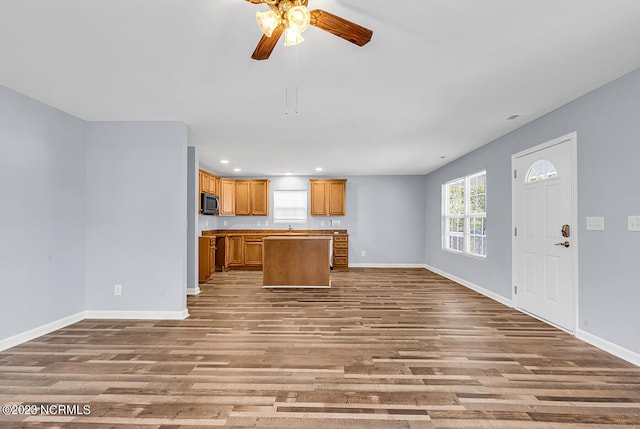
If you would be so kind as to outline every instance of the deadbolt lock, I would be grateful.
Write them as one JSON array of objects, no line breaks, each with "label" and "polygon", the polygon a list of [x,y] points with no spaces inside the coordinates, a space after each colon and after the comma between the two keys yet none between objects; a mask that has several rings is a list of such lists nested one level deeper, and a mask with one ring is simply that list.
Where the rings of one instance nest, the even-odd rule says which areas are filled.
[{"label": "deadbolt lock", "polygon": [[570,226],[567,224],[566,224],[562,226],[561,230],[562,236],[566,238],[570,237]]}]

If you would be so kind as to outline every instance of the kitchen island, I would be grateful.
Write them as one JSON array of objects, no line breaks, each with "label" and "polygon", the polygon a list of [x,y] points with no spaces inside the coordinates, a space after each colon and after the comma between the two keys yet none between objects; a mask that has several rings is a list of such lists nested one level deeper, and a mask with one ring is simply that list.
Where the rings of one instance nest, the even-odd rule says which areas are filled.
[{"label": "kitchen island", "polygon": [[327,236],[290,236],[280,235],[278,236],[268,236],[263,239],[264,252],[263,273],[263,287],[268,288],[280,287],[291,288],[330,288],[330,244],[331,238]]}]

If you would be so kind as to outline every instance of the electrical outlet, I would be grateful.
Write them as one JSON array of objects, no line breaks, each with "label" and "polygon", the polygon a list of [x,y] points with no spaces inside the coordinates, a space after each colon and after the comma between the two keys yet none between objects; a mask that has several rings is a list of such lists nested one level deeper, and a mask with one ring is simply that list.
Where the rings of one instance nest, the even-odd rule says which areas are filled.
[{"label": "electrical outlet", "polygon": [[261,226],[261,222],[259,219],[257,222],[257,226]]},{"label": "electrical outlet", "polygon": [[209,226],[209,222],[207,219],[205,222],[205,226],[208,227]]},{"label": "electrical outlet", "polygon": [[268,226],[269,225],[269,221],[265,220],[264,222],[264,226]]},{"label": "electrical outlet", "polygon": [[228,226],[228,221],[226,220],[223,221],[223,226]]},{"label": "electrical outlet", "polygon": [[366,253],[363,249],[361,252],[361,256],[363,257],[366,256]]},{"label": "electrical outlet", "polygon": [[118,284],[114,285],[114,295],[119,296],[121,296],[122,292],[122,286],[121,284]]},{"label": "electrical outlet", "polygon": [[321,226],[325,226],[325,222],[323,219],[320,223]]}]

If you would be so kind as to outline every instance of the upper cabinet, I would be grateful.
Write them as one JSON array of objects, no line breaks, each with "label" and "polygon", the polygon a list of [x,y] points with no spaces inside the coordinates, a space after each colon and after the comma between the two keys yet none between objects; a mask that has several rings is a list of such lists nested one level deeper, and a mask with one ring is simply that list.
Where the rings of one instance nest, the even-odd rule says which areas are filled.
[{"label": "upper cabinet", "polygon": [[220,204],[219,209],[219,215],[226,216],[231,216],[235,215],[236,191],[236,181],[233,179],[220,178],[219,183],[220,190],[219,201]]},{"label": "upper cabinet", "polygon": [[219,195],[219,182],[220,178],[203,170],[199,170],[199,185],[200,193],[207,193],[215,195]]},{"label": "upper cabinet", "polygon": [[346,179],[310,179],[310,198],[311,206],[310,213],[314,216],[344,216],[346,213]]},{"label": "upper cabinet", "polygon": [[260,216],[269,216],[269,180],[236,180],[236,198],[235,215]]}]

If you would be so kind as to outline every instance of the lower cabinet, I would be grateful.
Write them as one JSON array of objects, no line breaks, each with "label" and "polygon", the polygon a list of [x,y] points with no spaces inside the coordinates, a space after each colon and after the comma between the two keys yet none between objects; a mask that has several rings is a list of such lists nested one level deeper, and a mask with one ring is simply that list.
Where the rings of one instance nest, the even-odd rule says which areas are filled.
[{"label": "lower cabinet", "polygon": [[203,283],[210,279],[211,275],[215,272],[216,266],[216,237],[210,236],[199,237],[199,282]]},{"label": "lower cabinet", "polygon": [[[218,233],[214,261],[215,270],[220,271],[226,271],[230,269],[262,269],[264,256],[263,251],[263,238],[267,236],[272,236],[281,233],[280,231],[256,232],[252,232],[248,234],[244,231],[235,235],[235,232],[228,235],[224,235],[224,230],[214,231]],[[340,271],[348,271],[348,234],[341,232],[342,233],[332,235],[333,241],[333,269]],[[309,235],[318,235],[318,233],[310,232]],[[321,235],[330,235],[331,231],[328,234],[325,232]]]},{"label": "lower cabinet", "polygon": [[340,234],[333,237],[333,269],[336,270],[344,271],[348,270],[348,234]]},{"label": "lower cabinet", "polygon": [[244,246],[244,265],[250,267],[262,267],[263,261],[263,242],[261,237],[245,237]]},{"label": "lower cabinet", "polygon": [[239,266],[243,264],[243,236],[228,236],[227,251],[227,261],[229,266]]}]

